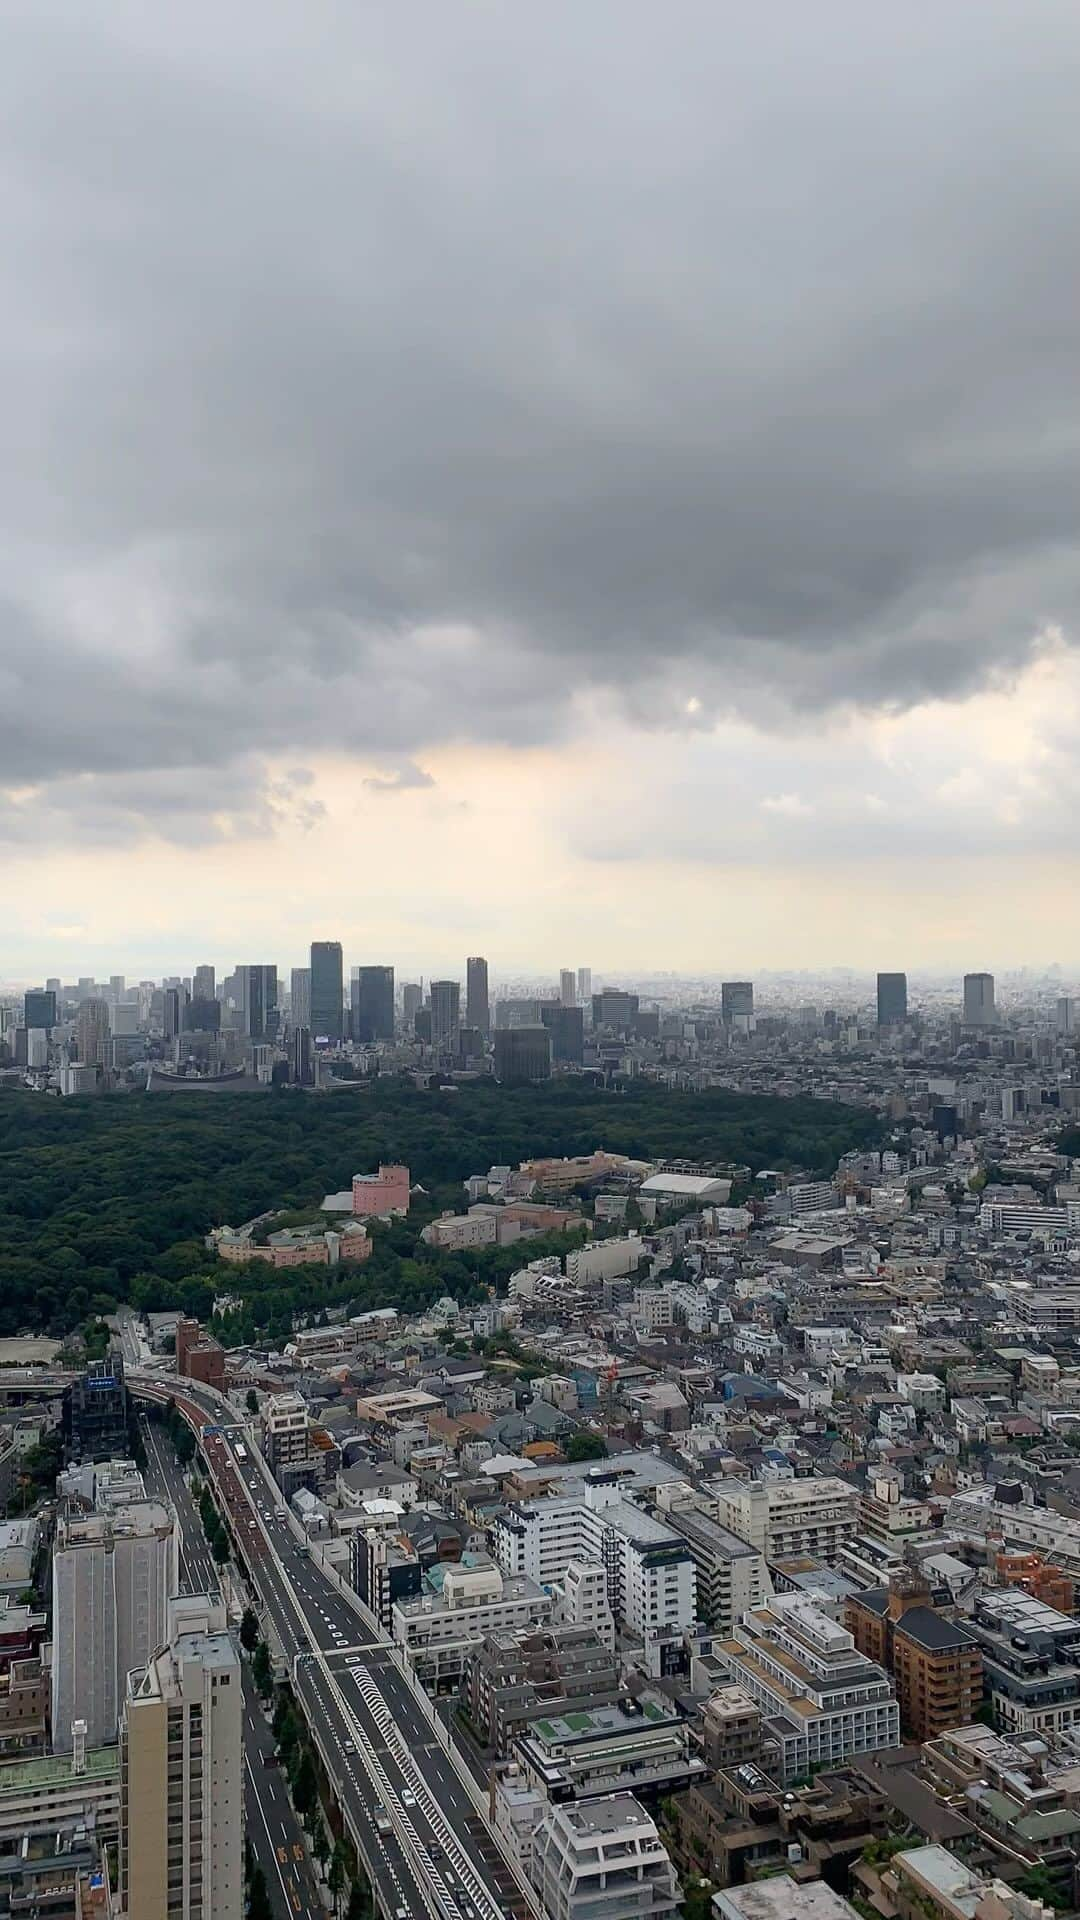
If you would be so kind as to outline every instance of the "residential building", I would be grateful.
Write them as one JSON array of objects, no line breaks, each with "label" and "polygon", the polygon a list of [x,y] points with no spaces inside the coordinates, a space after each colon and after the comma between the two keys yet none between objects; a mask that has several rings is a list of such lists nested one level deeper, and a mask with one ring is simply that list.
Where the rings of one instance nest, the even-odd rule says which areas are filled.
[{"label": "residential building", "polygon": [[763,1710],[765,1748],[774,1750],[777,1778],[787,1784],[823,1764],[840,1762],[850,1755],[899,1743],[899,1710],[887,1672],[858,1651],[852,1634],[799,1594],[784,1594],[744,1616],[730,1640],[714,1644],[713,1650],[733,1681]]},{"label": "residential building", "polygon": [[544,1625],[551,1619],[553,1600],[535,1581],[524,1575],[505,1576],[499,1566],[485,1556],[471,1556],[460,1563],[434,1569],[426,1576],[426,1588],[418,1596],[399,1600],[392,1607],[392,1635],[425,1685],[434,1692],[459,1683],[465,1672],[470,1653],[491,1633],[521,1631]]},{"label": "residential building", "polygon": [[621,1690],[619,1664],[612,1645],[606,1644],[592,1628],[564,1625],[527,1630],[491,1632],[469,1652],[461,1690],[478,1739],[501,1756],[507,1754],[514,1739],[527,1723],[548,1711],[574,1711],[617,1700]]},{"label": "residential building", "polygon": [[495,1515],[492,1527],[492,1552],[506,1572],[526,1575],[544,1587],[559,1579],[572,1559],[601,1560],[607,1571],[609,1605],[617,1625],[650,1643],[668,1632],[686,1631],[697,1619],[696,1571],[688,1543],[672,1528],[621,1497],[617,1486],[600,1483],[577,1495],[551,1496],[510,1505]]},{"label": "residential building", "polygon": [[969,1628],[981,1650],[986,1690],[998,1729],[1020,1735],[1060,1732],[1080,1725],[1080,1622],[1020,1589],[988,1590],[977,1597]]},{"label": "residential building", "polygon": [[793,1556],[810,1554],[832,1566],[842,1545],[858,1525],[859,1497],[857,1489],[835,1476],[814,1475],[807,1478],[770,1482],[727,1479],[712,1484],[718,1521],[748,1543],[759,1548],[768,1563]]},{"label": "residential building", "polygon": [[276,1478],[282,1467],[304,1461],[310,1454],[309,1425],[306,1404],[298,1393],[289,1392],[269,1395],[263,1403],[262,1412],[265,1456]]},{"label": "residential building", "polygon": [[222,1604],[205,1596],[184,1597],[171,1603],[168,1638],[141,1670],[129,1675],[121,1735],[120,1896],[127,1914],[142,1920],[244,1920],[243,1702],[241,1665]]},{"label": "residential building", "polygon": [[682,1895],[672,1864],[651,1817],[631,1793],[622,1792],[582,1803],[552,1804],[533,1837],[532,1874],[548,1920],[643,1920],[662,1920],[674,1914]]},{"label": "residential building", "polygon": [[691,1753],[687,1720],[664,1696],[646,1688],[636,1695],[626,1693],[614,1702],[563,1712],[548,1708],[527,1724],[515,1742],[514,1755],[527,1781],[550,1801],[580,1800],[627,1790],[655,1805],[660,1796],[679,1791],[705,1775],[705,1761]]},{"label": "residential building", "polygon": [[672,1505],[666,1509],[665,1517],[669,1525],[686,1541],[696,1568],[698,1613],[701,1619],[716,1632],[728,1637],[742,1614],[772,1598],[773,1586],[763,1553],[692,1505]]},{"label": "residential building", "polygon": [[724,1771],[746,1764],[758,1765],[762,1755],[762,1712],[753,1699],[739,1686],[728,1685],[720,1688],[709,1697],[702,1716],[702,1736],[704,1757],[711,1772]]},{"label": "residential building", "polygon": [[142,1501],[108,1512],[73,1518],[60,1515],[52,1561],[53,1643],[51,1682],[52,1745],[60,1754],[73,1751],[75,1723],[83,1723],[85,1743],[96,1748],[115,1740],[126,1674],[145,1662],[166,1633],[168,1600],[177,1591],[179,1566],[174,1514],[158,1502]]},{"label": "residential building", "polygon": [[921,1569],[906,1563],[891,1575],[888,1585],[867,1590],[849,1597],[845,1604],[845,1621],[860,1652],[893,1672],[903,1732],[919,1742],[933,1738],[950,1728],[969,1723],[981,1702],[983,1689],[983,1660],[978,1641],[964,1625],[945,1616],[930,1605],[931,1589]]}]

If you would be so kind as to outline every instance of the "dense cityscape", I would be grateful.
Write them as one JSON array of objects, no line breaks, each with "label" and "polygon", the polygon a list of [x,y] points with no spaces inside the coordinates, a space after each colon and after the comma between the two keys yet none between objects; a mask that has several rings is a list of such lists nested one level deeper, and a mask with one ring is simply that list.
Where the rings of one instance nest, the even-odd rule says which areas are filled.
[{"label": "dense cityscape", "polygon": [[1080,1855],[1080,1001],[1060,971],[924,981],[904,974],[594,984],[588,968],[495,983],[478,956],[459,979],[397,984],[390,966],[344,968],[339,943],[313,942],[307,968],[201,966],[158,982],[47,979],[3,998],[0,1126],[6,1247],[0,1363],[3,1618],[0,1630],[0,1870],[12,1914],[463,1920],[620,1920],[632,1914],[723,1920],[1036,1920],[1077,1907]]}]

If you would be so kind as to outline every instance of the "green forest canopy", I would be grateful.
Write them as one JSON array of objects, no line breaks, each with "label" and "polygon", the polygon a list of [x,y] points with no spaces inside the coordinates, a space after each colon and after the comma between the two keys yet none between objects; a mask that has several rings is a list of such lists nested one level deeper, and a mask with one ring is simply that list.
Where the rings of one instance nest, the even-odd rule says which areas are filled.
[{"label": "green forest canopy", "polygon": [[[615,1092],[576,1079],[514,1089],[482,1083],[433,1092],[385,1079],[323,1097],[284,1089],[261,1095],[154,1093],[57,1100],[13,1090],[0,1091],[0,1334],[43,1328],[63,1332],[127,1299],[142,1308],[177,1306],[208,1316],[215,1291],[244,1295],[243,1323],[224,1330],[237,1340],[262,1329],[286,1333],[292,1311],[352,1302],[356,1311],[384,1303],[420,1308],[445,1291],[461,1296],[521,1264],[513,1248],[439,1258],[417,1243],[417,1232],[438,1206],[459,1205],[465,1175],[539,1155],[577,1154],[600,1146],[639,1157],[802,1167],[812,1174],[831,1173],[843,1151],[875,1142],[880,1126],[871,1111],[812,1099],[678,1091],[643,1082]],[[206,1252],[201,1240],[211,1226],[240,1223],[270,1208],[305,1209],[383,1160],[403,1160],[433,1198],[377,1237],[375,1255],[360,1269],[225,1267]]]}]

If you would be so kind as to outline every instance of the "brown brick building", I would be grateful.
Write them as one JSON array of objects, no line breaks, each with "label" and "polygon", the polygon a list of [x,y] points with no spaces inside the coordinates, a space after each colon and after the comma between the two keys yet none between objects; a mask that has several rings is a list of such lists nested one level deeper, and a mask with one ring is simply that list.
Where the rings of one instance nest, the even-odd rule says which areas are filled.
[{"label": "brown brick building", "polygon": [[983,1698],[982,1655],[977,1641],[968,1629],[929,1606],[929,1587],[917,1569],[907,1568],[892,1577],[888,1588],[872,1588],[847,1599],[846,1623],[861,1653],[885,1666],[893,1674],[903,1729],[914,1740],[926,1741],[953,1727],[969,1724]]}]

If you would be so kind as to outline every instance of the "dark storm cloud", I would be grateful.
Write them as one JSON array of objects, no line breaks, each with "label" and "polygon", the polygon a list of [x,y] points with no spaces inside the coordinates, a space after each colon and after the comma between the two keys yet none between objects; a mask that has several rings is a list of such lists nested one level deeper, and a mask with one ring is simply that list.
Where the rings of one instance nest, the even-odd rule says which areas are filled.
[{"label": "dark storm cloud", "polygon": [[155,815],[155,789],[133,775],[201,768],[209,819],[216,768],[233,809],[262,804],[250,755],[350,748],[392,765],[442,738],[535,741],[560,731],[576,693],[612,688],[645,725],[733,707],[773,724],[849,702],[903,706],[930,694],[957,696],[1023,660],[1042,626],[1073,623],[1080,577],[1076,527],[1080,16],[1068,0],[878,8],[843,0],[752,9],[711,0],[590,0],[534,9],[488,4],[186,6],[14,0],[0,79],[0,212],[9,241],[0,333],[7,388],[0,522],[0,781],[11,787],[96,773],[127,786],[132,812]]}]

